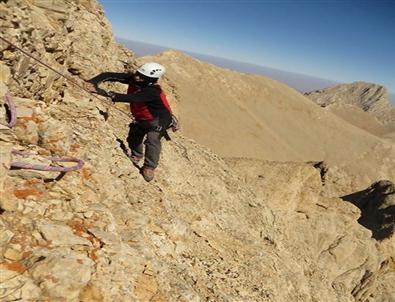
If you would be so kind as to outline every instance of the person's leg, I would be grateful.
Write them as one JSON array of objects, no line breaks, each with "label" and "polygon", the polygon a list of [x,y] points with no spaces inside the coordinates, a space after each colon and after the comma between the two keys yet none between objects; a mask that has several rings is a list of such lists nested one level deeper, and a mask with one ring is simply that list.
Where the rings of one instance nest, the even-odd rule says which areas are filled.
[{"label": "person's leg", "polygon": [[161,139],[164,133],[155,131],[150,131],[147,133],[147,137],[144,143],[145,145],[145,154],[144,167],[148,167],[149,168],[154,169],[158,166],[159,158],[160,160],[161,144]]},{"label": "person's leg", "polygon": [[142,158],[144,154],[143,149],[143,142],[146,131],[142,127],[137,124],[139,123],[131,123],[130,126],[129,132],[127,140],[129,147],[131,151],[131,156],[133,156],[137,158]]}]

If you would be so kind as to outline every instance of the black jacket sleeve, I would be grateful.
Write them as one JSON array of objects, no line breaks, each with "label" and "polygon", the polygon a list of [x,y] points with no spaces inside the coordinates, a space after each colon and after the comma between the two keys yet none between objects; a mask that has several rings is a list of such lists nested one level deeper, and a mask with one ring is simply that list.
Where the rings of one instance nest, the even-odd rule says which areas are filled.
[{"label": "black jacket sleeve", "polygon": [[102,82],[110,81],[111,82],[119,82],[125,84],[129,84],[132,79],[132,75],[128,73],[105,72],[98,75],[87,81],[88,82],[93,84],[97,86]]},{"label": "black jacket sleeve", "polygon": [[143,102],[149,102],[153,100],[158,96],[159,92],[156,88],[152,87],[147,87],[135,93],[131,94],[122,94],[111,91],[109,94],[111,95],[113,102],[122,102],[126,103]]}]

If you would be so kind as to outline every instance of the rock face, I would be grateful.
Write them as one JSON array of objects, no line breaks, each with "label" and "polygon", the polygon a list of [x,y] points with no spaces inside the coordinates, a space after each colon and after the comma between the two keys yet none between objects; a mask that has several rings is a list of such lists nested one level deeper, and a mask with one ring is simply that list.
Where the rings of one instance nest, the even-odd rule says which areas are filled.
[{"label": "rock face", "polygon": [[389,294],[388,285],[395,283],[395,275],[393,270],[395,245],[394,235],[395,227],[395,185],[391,182],[383,180],[375,183],[367,189],[342,197],[342,199],[350,202],[357,206],[361,211],[361,215],[358,220],[361,225],[372,231],[372,237],[380,241],[379,248],[382,255],[387,255],[391,260],[383,263],[380,270],[385,273],[377,280],[377,289],[383,293],[379,295],[381,301],[392,301],[395,297],[394,293]]},{"label": "rock face", "polygon": [[[43,0],[37,1],[12,0],[0,3],[1,12],[0,19],[1,24],[0,35],[32,55],[64,74],[78,82],[80,78],[87,79],[99,71],[105,70],[124,71],[124,62],[133,63],[133,56],[130,52],[115,44],[110,25],[104,16],[103,10],[97,2],[84,0],[74,1],[51,1]],[[1,58],[10,67],[15,81],[10,82],[10,89],[18,89],[19,96],[52,102],[61,101],[66,91],[76,96],[80,95],[79,90],[57,74],[27,57],[5,42],[0,41]]]},{"label": "rock face", "polygon": [[345,200],[351,202],[361,209],[360,223],[373,232],[373,236],[375,239],[382,240],[394,235],[395,227],[395,185],[388,181],[379,181],[365,190],[342,197]]},{"label": "rock face", "polygon": [[[326,269],[325,275],[332,281],[331,286],[337,289],[341,288],[353,278],[354,270],[350,267],[362,267],[376,257],[388,260],[382,261],[378,269],[365,268],[363,275],[359,275],[359,284],[354,287],[351,293],[355,301],[392,301],[395,297],[395,291],[387,286],[395,281],[394,266],[394,260],[395,242],[394,237],[393,194],[394,184],[387,181],[380,181],[363,191],[341,198],[359,206],[360,211],[355,207],[345,205],[340,198],[329,197],[326,186],[329,180],[325,179],[326,167],[322,164],[278,163],[249,159],[226,159],[227,164],[241,175],[241,181],[250,186],[269,208],[273,209],[278,221],[281,225],[282,234],[288,238],[281,242],[292,242],[289,251],[303,263],[308,263],[309,270],[316,266]],[[373,245],[366,240],[366,236],[373,238]],[[342,301],[343,297],[338,296],[334,301]],[[354,224],[357,218],[360,225]],[[299,249],[304,246],[303,252]],[[319,301],[324,298],[320,296]]]},{"label": "rock face", "polygon": [[[0,127],[0,301],[176,301],[390,301],[394,299],[393,278],[394,272],[393,235],[379,241],[372,237],[371,231],[359,224],[360,210],[352,204],[335,197],[355,187],[337,168],[301,163],[281,163],[239,159],[225,161],[206,148],[181,135],[173,135],[173,140],[164,144],[161,162],[153,182],[147,184],[123,152],[121,144],[125,139],[129,120],[117,109],[77,89],[60,78],[49,79],[54,75],[34,62],[25,63],[21,73],[20,64],[26,59],[16,50],[1,43],[0,58],[0,99],[9,90],[13,96],[17,107],[17,125],[12,129]],[[134,65],[133,56],[114,43],[107,23],[96,1],[38,1],[9,1],[0,3],[1,32],[60,70],[75,73],[76,79],[91,76],[105,69],[122,71],[125,66],[118,60],[127,60]],[[48,155],[74,156],[84,160],[85,164],[81,170],[65,173],[25,170],[10,170],[10,161],[18,161],[49,164]],[[184,100],[176,84],[168,79],[162,83],[171,98],[181,104]],[[43,39],[46,25],[53,43],[72,43],[61,49]],[[31,155],[27,157],[12,155],[11,149],[28,151]],[[77,39],[72,32],[79,32],[84,38]],[[4,122],[6,112],[2,108],[0,118]],[[81,47],[80,51],[71,54],[73,47]],[[64,61],[57,61],[58,55],[64,56]],[[338,189],[336,183],[348,184]]]},{"label": "rock face", "polygon": [[395,109],[390,102],[388,90],[382,86],[375,84],[363,82],[355,82],[350,84],[342,84],[329,88],[306,93],[305,94],[306,96],[321,106],[326,107],[333,104],[350,104],[362,109],[363,111],[371,113],[374,116],[383,124],[391,126],[395,129]]}]

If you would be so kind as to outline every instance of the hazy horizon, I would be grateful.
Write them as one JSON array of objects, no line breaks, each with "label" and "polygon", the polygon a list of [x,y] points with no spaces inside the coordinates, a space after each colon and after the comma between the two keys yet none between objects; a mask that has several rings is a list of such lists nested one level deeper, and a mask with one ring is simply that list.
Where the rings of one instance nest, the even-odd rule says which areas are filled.
[{"label": "hazy horizon", "polygon": [[[251,64],[249,63],[203,54],[192,52],[171,47],[162,46],[144,42],[132,40],[121,37],[116,37],[116,40],[135,53],[135,55],[139,57],[141,56],[154,55],[169,49],[175,49],[185,53],[197,59],[219,66],[219,67],[231,69],[239,72],[248,73],[266,76],[275,80],[282,82],[295,89],[302,92],[307,92],[325,88],[340,84],[345,82],[339,82],[329,79],[325,79],[301,73],[297,73],[265,66]],[[395,96],[394,92],[389,94],[391,104],[395,105]],[[359,79],[355,79],[357,82]]]},{"label": "hazy horizon", "polygon": [[299,91],[304,92],[320,89],[339,84],[339,82],[320,78],[300,73],[291,72],[270,67],[252,64],[240,61],[198,53],[170,47],[163,46],[127,39],[120,37],[116,37],[117,41],[135,53],[138,57],[141,56],[154,55],[169,49],[174,49],[187,54],[197,59],[225,68],[240,72],[261,75],[280,81]]}]

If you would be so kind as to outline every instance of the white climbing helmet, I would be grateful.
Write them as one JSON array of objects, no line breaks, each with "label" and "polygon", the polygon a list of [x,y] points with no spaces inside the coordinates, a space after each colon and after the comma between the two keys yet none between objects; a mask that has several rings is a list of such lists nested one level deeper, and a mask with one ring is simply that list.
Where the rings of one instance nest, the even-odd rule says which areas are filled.
[{"label": "white climbing helmet", "polygon": [[159,79],[166,71],[165,67],[157,63],[151,62],[150,63],[146,63],[141,66],[137,69],[138,72],[148,77],[153,78]]}]

